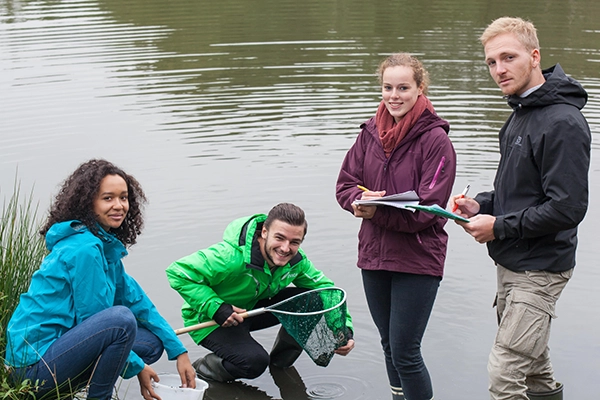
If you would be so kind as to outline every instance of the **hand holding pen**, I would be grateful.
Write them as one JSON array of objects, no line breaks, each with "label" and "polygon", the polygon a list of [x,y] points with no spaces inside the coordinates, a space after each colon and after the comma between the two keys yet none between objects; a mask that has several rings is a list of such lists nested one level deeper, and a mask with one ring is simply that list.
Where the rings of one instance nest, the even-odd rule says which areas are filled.
[{"label": "hand holding pen", "polygon": [[[451,197],[452,212],[458,215],[469,219],[469,222],[454,220],[458,225],[462,226],[465,231],[475,239],[478,243],[485,243],[495,239],[494,228],[494,224],[496,220],[495,216],[487,214],[479,214],[480,208],[480,204],[473,198],[466,196],[470,187],[468,184],[462,193]],[[460,206],[456,202],[462,198]]]},{"label": "hand holding pen", "polygon": [[457,199],[461,199],[465,197],[467,195],[470,188],[470,185],[468,184],[463,191],[458,197],[454,198],[454,205],[452,209],[452,211],[453,213],[457,211],[458,207],[458,205],[456,202]]},{"label": "hand holding pen", "polygon": [[364,192],[361,198],[364,199],[372,198],[376,198],[385,196],[386,191],[373,191],[361,185],[356,186]]},{"label": "hand holding pen", "polygon": [[[371,219],[374,215],[377,209],[377,206],[371,205],[359,205],[353,203],[352,206],[354,213],[355,217],[360,218],[367,219]],[[363,191],[361,198],[361,200],[375,198],[383,197],[385,195],[385,191],[372,191],[364,186],[360,185],[357,185],[358,188]]]}]

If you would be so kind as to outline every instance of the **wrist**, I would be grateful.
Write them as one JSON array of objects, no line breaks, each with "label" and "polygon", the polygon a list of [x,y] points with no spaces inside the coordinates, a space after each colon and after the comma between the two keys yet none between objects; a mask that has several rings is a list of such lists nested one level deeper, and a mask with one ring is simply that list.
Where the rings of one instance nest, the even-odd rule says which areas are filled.
[{"label": "wrist", "polygon": [[223,303],[217,310],[213,316],[213,320],[220,326],[233,314],[234,310],[233,311],[233,306],[229,304]]}]

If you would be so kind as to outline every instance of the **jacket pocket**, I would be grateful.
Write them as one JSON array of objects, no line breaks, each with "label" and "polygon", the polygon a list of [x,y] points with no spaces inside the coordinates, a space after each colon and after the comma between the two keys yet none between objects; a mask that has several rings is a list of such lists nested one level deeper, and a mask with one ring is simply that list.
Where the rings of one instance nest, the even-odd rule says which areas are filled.
[{"label": "jacket pocket", "polygon": [[435,173],[429,186],[429,189],[433,189],[440,175],[443,171],[445,165],[446,157],[442,156]]}]

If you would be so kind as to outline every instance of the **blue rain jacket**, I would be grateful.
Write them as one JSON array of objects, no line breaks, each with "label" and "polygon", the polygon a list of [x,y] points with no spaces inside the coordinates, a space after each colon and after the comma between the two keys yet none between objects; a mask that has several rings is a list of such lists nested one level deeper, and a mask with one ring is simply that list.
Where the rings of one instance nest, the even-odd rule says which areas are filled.
[{"label": "blue rain jacket", "polygon": [[[139,325],[151,331],[161,339],[170,360],[187,351],[170,326],[160,314],[137,282],[125,272],[121,259],[128,254],[123,244],[115,237],[100,228],[97,236],[90,232],[87,227],[78,221],[68,221],[53,225],[46,235],[46,244],[50,252],[43,261],[39,270],[33,274],[29,290],[21,296],[20,301],[7,327],[6,363],[14,367],[24,367],[37,363],[54,341],[66,332],[97,312],[118,305],[126,306],[133,312]],[[132,351],[122,375],[125,379],[137,375],[144,368],[144,361]]]}]

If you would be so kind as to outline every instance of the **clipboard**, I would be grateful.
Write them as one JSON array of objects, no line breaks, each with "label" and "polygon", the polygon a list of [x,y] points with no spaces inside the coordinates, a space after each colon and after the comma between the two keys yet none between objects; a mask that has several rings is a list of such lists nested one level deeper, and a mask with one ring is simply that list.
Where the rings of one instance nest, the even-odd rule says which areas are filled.
[{"label": "clipboard", "polygon": [[406,208],[411,208],[416,210],[425,212],[457,221],[469,223],[469,219],[463,217],[448,211],[436,204],[430,206],[420,205],[406,205]]}]

